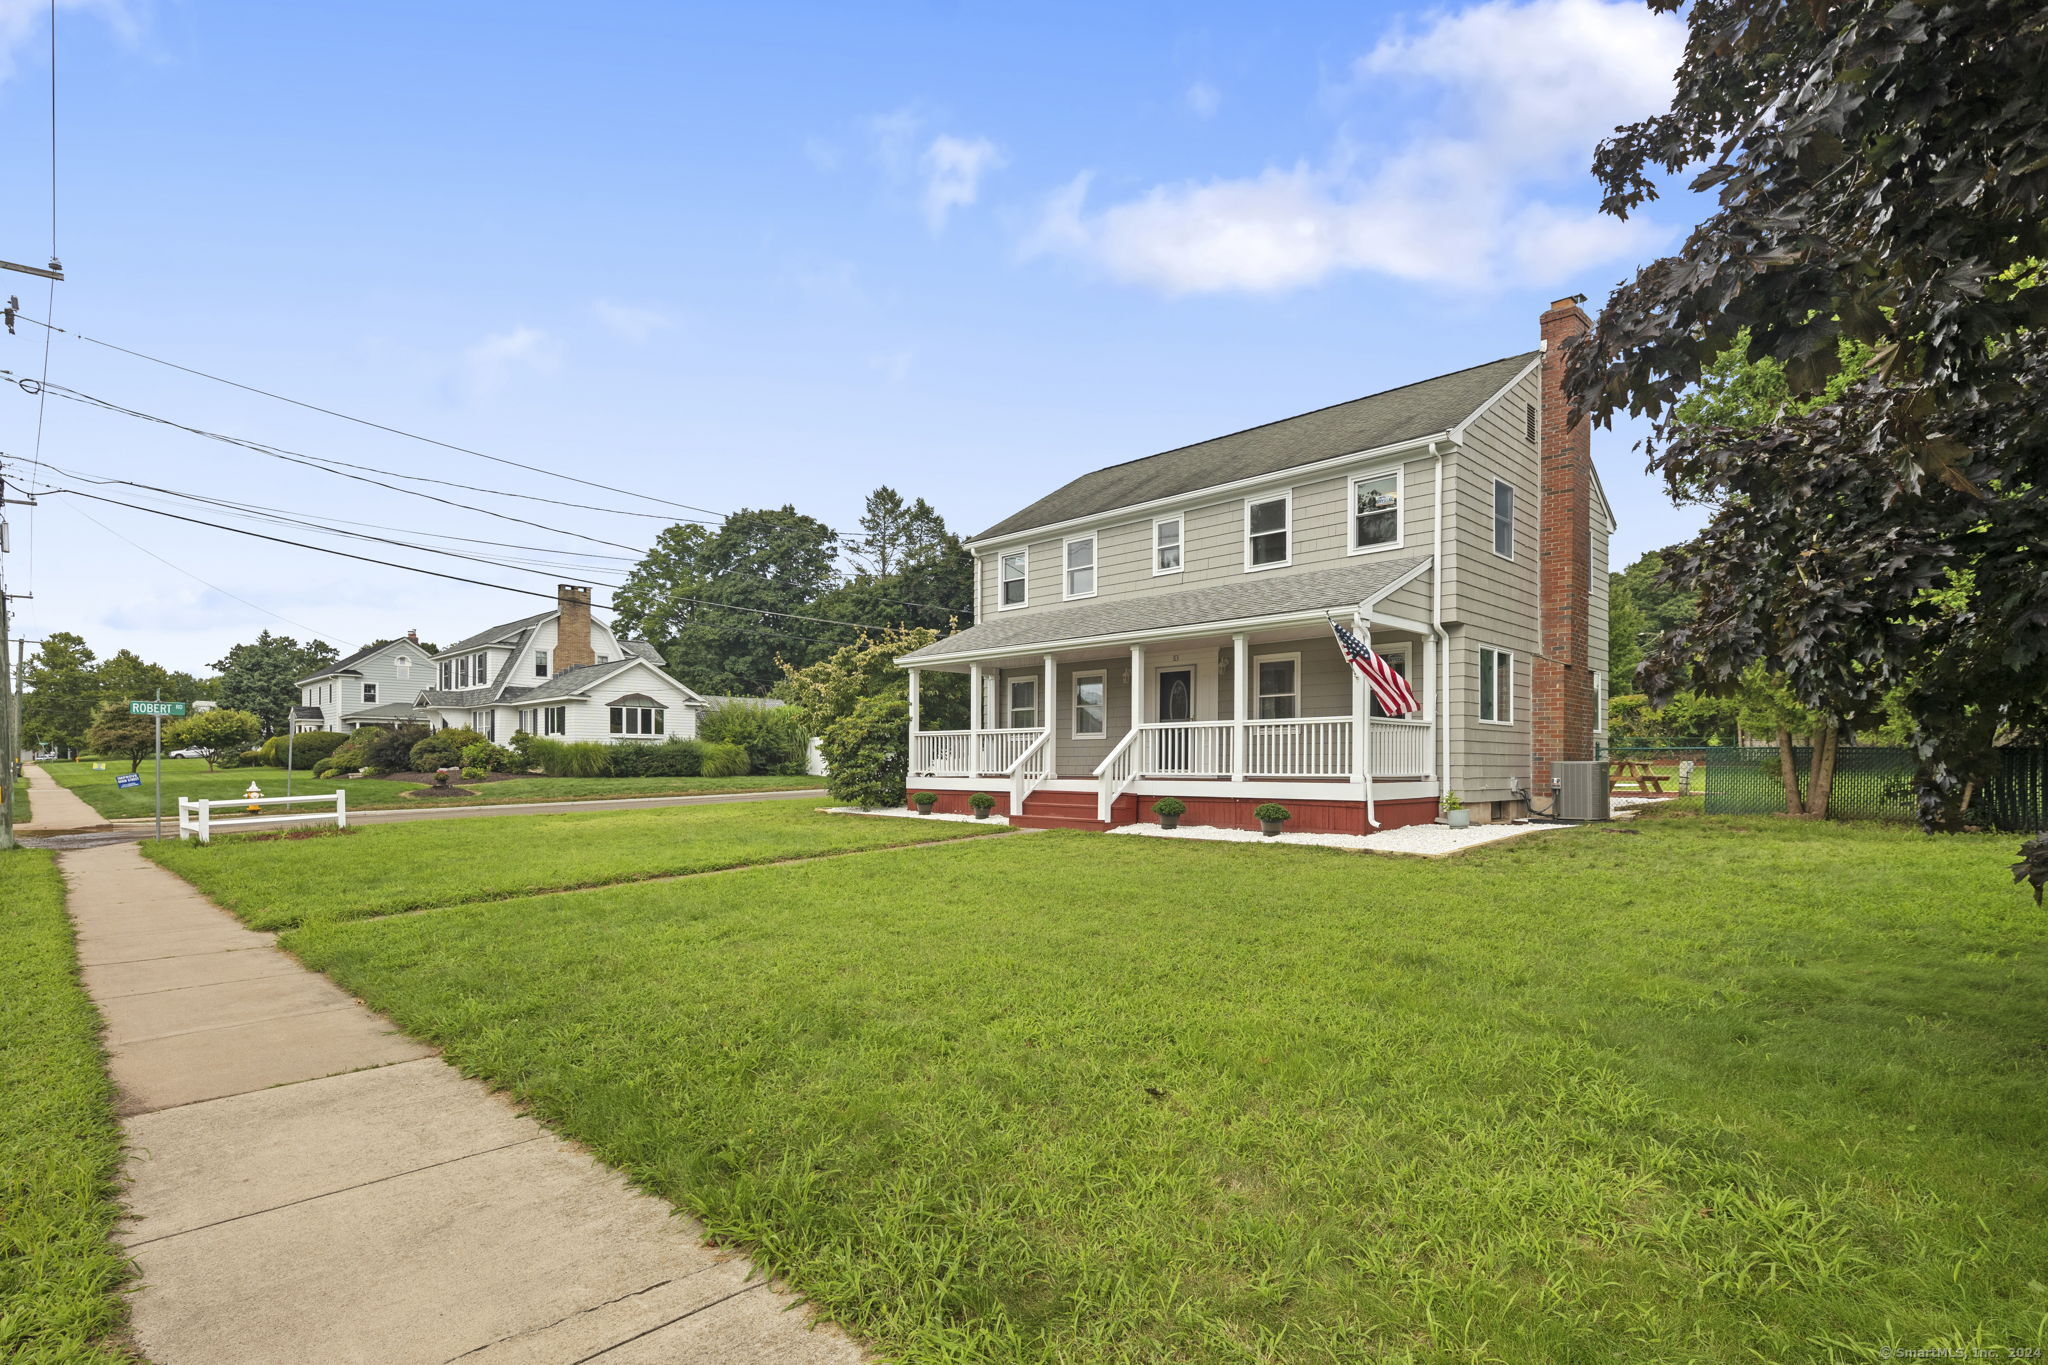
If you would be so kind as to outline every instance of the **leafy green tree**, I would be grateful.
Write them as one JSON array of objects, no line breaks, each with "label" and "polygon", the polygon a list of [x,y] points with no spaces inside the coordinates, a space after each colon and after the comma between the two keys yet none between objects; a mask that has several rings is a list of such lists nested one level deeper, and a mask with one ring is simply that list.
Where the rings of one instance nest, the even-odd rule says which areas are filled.
[{"label": "leafy green tree", "polygon": [[[1654,700],[1684,687],[1734,688],[1759,661],[1776,668],[1799,705],[1841,724],[1867,724],[1901,688],[1922,762],[1922,820],[1951,826],[1972,783],[1987,774],[1998,734],[2048,724],[2048,554],[2048,280],[2038,265],[2048,251],[2048,35],[2036,0],[1934,5],[1867,0],[1801,5],[1772,0],[1650,0],[1655,9],[1682,13],[1691,31],[1669,112],[1617,131],[1594,159],[1608,212],[1624,218],[1657,194],[1659,174],[1701,165],[1691,187],[1714,193],[1714,209],[1673,256],[1651,263],[1609,297],[1595,331],[1568,355],[1579,405],[1598,421],[1626,409],[1658,420],[1651,458],[1672,492],[1712,508],[1705,531],[1671,556],[1672,581],[1700,597],[1696,619],[1652,650],[1640,677]],[[1744,359],[1780,364],[1788,393],[1803,401],[1748,429],[1700,412],[1671,425],[1675,406],[1745,336]],[[1869,371],[1845,382],[1845,339],[1869,349]]]},{"label": "leafy green tree", "polygon": [[1690,622],[1696,605],[1694,594],[1662,580],[1665,564],[1663,551],[1648,551],[1624,569],[1610,574],[1609,647],[1609,675],[1617,689],[1631,688],[1646,648],[1668,632]]},{"label": "leafy green tree", "polygon": [[253,746],[262,735],[262,721],[254,713],[236,709],[218,708],[185,716],[165,727],[166,748],[190,748],[202,751],[210,771],[215,768],[223,756],[237,755]]},{"label": "leafy green tree", "polygon": [[175,685],[172,673],[163,667],[147,662],[125,647],[98,665],[98,673],[102,694],[108,701],[121,702],[156,699],[160,689],[168,701]]},{"label": "leafy green tree", "polygon": [[275,635],[264,629],[253,642],[234,645],[223,658],[212,665],[219,673],[218,698],[222,707],[257,715],[264,735],[284,732],[289,723],[290,711],[299,702],[299,680],[334,662],[339,656],[334,647],[316,639],[302,645],[292,637]]},{"label": "leafy green tree", "polygon": [[698,691],[726,695],[760,695],[780,676],[783,657],[807,661],[830,645],[815,624],[765,612],[817,615],[810,607],[835,583],[836,534],[824,524],[787,507],[737,511],[716,529],[682,524],[666,528],[614,597],[616,627],[622,634],[655,642],[674,676]]},{"label": "leafy green tree", "polygon": [[843,548],[862,576],[884,579],[902,571],[904,567],[929,557],[957,540],[947,529],[944,519],[921,497],[908,504],[895,489],[883,485],[867,495],[864,511],[858,522],[861,534],[846,540]]},{"label": "leafy green tree", "polygon": [[[907,718],[908,673],[895,659],[936,640],[940,633],[934,629],[904,627],[865,636],[805,668],[784,664],[784,676],[772,688],[772,695],[786,702],[810,733],[821,736],[832,723],[851,715],[861,701],[868,698],[895,698],[905,701]],[[921,676],[920,707],[926,729],[964,729],[970,719],[965,676],[929,671]]]},{"label": "leafy green tree", "polygon": [[851,805],[872,808],[900,806],[905,797],[909,757],[907,701],[891,694],[859,698],[849,713],[828,725],[820,738],[820,748],[828,769],[827,789],[834,798]]},{"label": "leafy green tree", "polygon": [[85,737],[90,752],[105,757],[129,759],[131,772],[136,771],[141,761],[154,754],[157,735],[155,718],[129,714],[127,700],[107,700],[97,707]]},{"label": "leafy green tree", "polygon": [[52,631],[23,668],[22,731],[34,745],[53,747],[73,754],[82,746],[102,695],[95,655],[82,637],[72,632]]}]

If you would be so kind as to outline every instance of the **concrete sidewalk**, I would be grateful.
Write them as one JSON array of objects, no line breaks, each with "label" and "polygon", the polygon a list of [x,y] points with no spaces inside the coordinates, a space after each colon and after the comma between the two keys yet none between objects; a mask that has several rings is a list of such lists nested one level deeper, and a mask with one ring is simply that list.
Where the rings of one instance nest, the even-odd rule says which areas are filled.
[{"label": "concrete sidewalk", "polygon": [[52,831],[74,831],[107,828],[109,823],[106,818],[69,790],[61,786],[37,764],[24,764],[24,774],[28,783],[32,821],[14,826],[17,834],[31,836]]},{"label": "concrete sidewalk", "polygon": [[62,854],[85,984],[101,1012],[128,1145],[125,1244],[139,1271],[131,1297],[133,1339],[154,1365],[439,1365],[459,1359],[474,1365],[682,1365],[691,1361],[853,1365],[866,1355],[832,1326],[815,1327],[790,1296],[754,1277],[745,1258],[706,1248],[698,1226],[553,1135],[274,947],[124,843]]}]

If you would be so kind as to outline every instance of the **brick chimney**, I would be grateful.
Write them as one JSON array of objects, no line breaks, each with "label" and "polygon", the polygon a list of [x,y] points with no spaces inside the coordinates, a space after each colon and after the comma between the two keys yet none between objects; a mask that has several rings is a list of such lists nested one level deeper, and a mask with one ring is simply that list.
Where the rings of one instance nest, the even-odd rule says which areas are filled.
[{"label": "brick chimney", "polygon": [[416,627],[408,630],[406,637],[409,642],[417,645],[419,642]]},{"label": "brick chimney", "polygon": [[588,586],[560,584],[558,588],[558,607],[557,638],[551,655],[552,671],[558,673],[572,667],[593,664],[596,660],[592,641],[591,590]]},{"label": "brick chimney", "polygon": [[1595,703],[1590,638],[1592,554],[1590,541],[1594,499],[1589,423],[1570,421],[1570,401],[1565,389],[1566,344],[1591,329],[1578,297],[1558,300],[1540,317],[1543,346],[1539,427],[1540,477],[1539,515],[1540,649],[1533,663],[1533,786],[1538,801],[1547,800],[1554,762],[1594,758]]}]

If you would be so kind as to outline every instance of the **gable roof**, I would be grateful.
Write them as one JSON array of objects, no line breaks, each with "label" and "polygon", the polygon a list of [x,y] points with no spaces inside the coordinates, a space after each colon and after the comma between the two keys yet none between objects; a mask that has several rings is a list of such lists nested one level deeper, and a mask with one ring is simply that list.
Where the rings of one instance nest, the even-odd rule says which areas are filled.
[{"label": "gable roof", "polygon": [[974,537],[978,541],[1097,515],[1121,508],[1446,432],[1493,397],[1541,352],[1527,352],[1085,474]]},{"label": "gable roof", "polygon": [[408,646],[421,654],[423,659],[428,657],[424,648],[408,638],[401,637],[381,644],[360,649],[311,674],[297,680],[301,684],[352,671],[353,666],[389,649],[401,646]]},{"label": "gable roof", "polygon": [[1389,592],[1411,580],[1432,562],[1428,555],[1345,564],[1317,571],[1254,575],[1214,585],[1164,594],[1137,593],[1056,609],[1005,614],[901,656],[898,662],[909,664],[1028,648],[1045,649],[1088,640],[1159,630],[1307,614],[1349,607]]}]

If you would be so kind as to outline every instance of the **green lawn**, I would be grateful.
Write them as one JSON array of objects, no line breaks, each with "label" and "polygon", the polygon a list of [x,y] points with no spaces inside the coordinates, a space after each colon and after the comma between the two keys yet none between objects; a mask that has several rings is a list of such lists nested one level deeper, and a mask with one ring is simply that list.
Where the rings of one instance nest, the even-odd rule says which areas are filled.
[{"label": "green lawn", "polygon": [[185,878],[257,929],[275,929],[321,920],[348,920],[437,906],[796,858],[993,833],[990,827],[963,822],[820,814],[814,797],[676,808],[562,813],[371,825],[296,839],[227,837],[208,845],[170,840],[142,844],[143,853]]},{"label": "green lawn", "polygon": [[[529,777],[479,784],[472,795],[447,804],[489,804],[815,788],[821,779],[808,777],[677,778],[599,778],[589,779]],[[96,772],[88,761],[44,764],[51,776],[110,819],[152,816],[154,812],[154,766],[146,760],[139,771],[141,787],[121,789],[115,779],[128,770],[126,761],[108,760],[106,770]],[[242,796],[253,780],[267,796],[286,795],[286,770],[268,766],[208,772],[202,759],[168,759],[163,763],[166,818],[175,813],[177,797],[224,800]],[[422,803],[403,794],[422,785],[381,779],[316,779],[302,770],[291,775],[291,795],[327,794],[345,786],[350,810],[410,808]]]},{"label": "green lawn", "polygon": [[[285,945],[650,1189],[692,1210],[895,1360],[919,1362],[1870,1361],[1882,1347],[2041,1347],[2048,1328],[2048,956],[2041,913],[2007,878],[2013,837],[1929,839],[1893,828],[1677,815],[1523,839],[1438,863],[1289,848],[1051,833],[297,929]],[[263,866],[288,904],[365,844],[279,844]]]},{"label": "green lawn", "polygon": [[0,854],[0,1318],[0,1359],[52,1365],[108,1365],[131,1357],[99,1343],[123,1324],[123,1308],[115,1292],[128,1275],[127,1262],[108,1239],[118,1212],[113,1198],[121,1146],[98,1038],[99,1019],[80,985],[61,883],[49,852],[19,850]]}]

